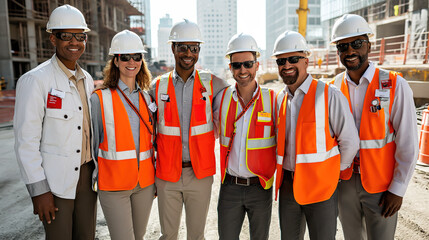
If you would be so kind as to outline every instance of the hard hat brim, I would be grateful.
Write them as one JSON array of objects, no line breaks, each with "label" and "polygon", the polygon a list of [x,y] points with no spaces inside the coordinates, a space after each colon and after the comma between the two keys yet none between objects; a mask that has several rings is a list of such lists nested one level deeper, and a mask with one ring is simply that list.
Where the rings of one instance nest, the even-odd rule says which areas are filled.
[{"label": "hard hat brim", "polygon": [[341,40],[353,37],[359,36],[366,35],[370,38],[374,36],[375,35],[371,32],[363,32],[361,33],[352,33],[338,37],[332,40],[331,41],[331,45],[335,45],[336,43],[337,42]]},{"label": "hard hat brim", "polygon": [[272,54],[271,58],[274,59],[276,59],[276,56],[286,53],[297,52],[302,52],[307,55],[306,56],[306,57],[310,57],[311,55],[311,51],[310,51],[306,49],[292,49],[290,50],[278,51]]},{"label": "hard hat brim", "polygon": [[81,29],[85,31],[83,32],[87,32],[92,31],[89,28],[80,26],[62,26],[60,27],[52,27],[48,29],[46,29],[46,32],[51,33],[52,33],[52,30],[58,30],[75,29]]}]

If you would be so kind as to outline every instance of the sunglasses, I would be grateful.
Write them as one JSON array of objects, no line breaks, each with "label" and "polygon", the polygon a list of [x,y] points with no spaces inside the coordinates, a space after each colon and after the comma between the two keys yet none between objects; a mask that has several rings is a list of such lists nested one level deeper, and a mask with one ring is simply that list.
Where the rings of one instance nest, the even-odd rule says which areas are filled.
[{"label": "sunglasses", "polygon": [[131,59],[131,58],[136,62],[138,62],[142,60],[142,54],[140,53],[136,53],[138,54],[118,54],[120,60],[124,62],[130,61]]},{"label": "sunglasses", "polygon": [[280,58],[276,59],[276,62],[278,66],[282,66],[286,64],[286,62],[289,62],[290,64],[294,64],[298,63],[300,59],[303,59],[307,57],[299,56],[290,56],[292,57],[284,58]]},{"label": "sunglasses", "polygon": [[336,48],[337,48],[339,52],[344,52],[348,50],[349,46],[349,45],[354,49],[356,50],[361,48],[363,43],[366,42],[368,43],[370,41],[362,39],[358,39],[348,43],[342,43],[336,44]]},{"label": "sunglasses", "polygon": [[242,64],[246,69],[252,68],[255,62],[256,64],[256,62],[254,59],[253,61],[237,62],[232,62],[230,63],[232,67],[232,68],[236,70],[241,69]]},{"label": "sunglasses", "polygon": [[57,38],[63,41],[71,41],[73,37],[78,41],[81,42],[85,41],[87,38],[87,34],[85,33],[78,33],[62,32],[58,32],[56,33],[55,34],[56,38]]},{"label": "sunglasses", "polygon": [[188,48],[191,52],[192,53],[198,53],[200,50],[200,46],[198,45],[179,44],[177,44],[175,45],[178,52],[187,52],[188,50]]}]

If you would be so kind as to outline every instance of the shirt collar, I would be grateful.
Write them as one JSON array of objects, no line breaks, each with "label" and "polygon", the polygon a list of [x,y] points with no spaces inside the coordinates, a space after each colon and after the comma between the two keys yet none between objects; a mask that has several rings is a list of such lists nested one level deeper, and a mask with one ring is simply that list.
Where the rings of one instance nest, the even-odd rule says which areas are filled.
[{"label": "shirt collar", "polygon": [[[364,73],[361,77],[359,81],[359,85],[362,81],[363,80],[367,80],[369,84],[370,84],[374,76],[375,72],[375,67],[373,63],[373,62],[370,61],[368,67]],[[351,79],[346,70],[346,78],[349,83],[356,85]]]},{"label": "shirt collar", "polygon": [[[179,75],[176,70],[176,67],[173,72],[172,78],[173,82],[173,85],[175,85],[180,78],[183,82],[184,81]],[[191,74],[187,80],[187,81],[189,80],[193,80],[195,77],[196,69],[194,69],[192,74]]]},{"label": "shirt collar", "polygon": [[[232,88],[232,96],[235,102],[236,101],[237,103],[238,99],[237,88],[236,89],[237,84],[235,84],[231,86]],[[255,80],[257,85],[256,86],[255,90],[252,95],[252,99],[258,91],[259,85],[257,81]],[[259,97],[258,95],[257,100]]]},{"label": "shirt collar", "polygon": [[73,75],[70,71],[61,61],[57,56],[55,53],[55,60],[56,60],[58,65],[60,68],[66,75],[68,79],[74,78],[77,80],[84,79],[85,77],[85,76],[80,66],[76,63],[76,75]]},{"label": "shirt collar", "polygon": [[[295,93],[296,96],[296,91],[300,90],[302,92],[306,95],[309,90],[310,86],[313,79],[310,73],[304,81],[296,90]],[[288,96],[294,96],[290,91],[288,87],[286,86],[284,90],[287,92]]]},{"label": "shirt collar", "polygon": [[[120,79],[119,78],[118,84],[118,88],[119,88],[124,92],[129,92],[129,87]],[[138,85],[136,81],[135,86],[135,90],[133,90],[133,92],[138,91],[142,90],[141,89],[139,85]]]}]

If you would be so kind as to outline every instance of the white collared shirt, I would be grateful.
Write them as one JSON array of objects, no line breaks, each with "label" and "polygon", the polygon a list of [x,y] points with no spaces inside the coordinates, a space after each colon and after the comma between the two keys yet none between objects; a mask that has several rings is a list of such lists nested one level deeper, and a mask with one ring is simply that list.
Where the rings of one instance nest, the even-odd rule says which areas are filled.
[{"label": "white collared shirt", "polygon": [[[234,138],[229,156],[227,169],[227,173],[233,176],[244,178],[256,177],[257,176],[253,174],[248,170],[246,162],[246,143],[247,135],[252,114],[251,114],[253,109],[255,105],[255,100],[250,106],[243,116],[236,122],[236,134]],[[215,111],[213,117],[215,125],[218,130],[219,122],[218,124],[219,116],[220,106],[222,98],[220,97],[215,99]],[[237,102],[239,97],[235,86],[233,86],[232,98]],[[237,104],[237,116],[241,113],[243,109],[241,104]],[[257,85],[255,90],[252,95],[252,98],[257,94],[259,86],[256,82]]]},{"label": "white collared shirt", "polygon": [[[395,89],[395,95],[390,116],[390,120],[395,131],[396,138],[395,139],[396,147],[395,158],[396,162],[393,179],[388,190],[393,193],[399,196],[404,196],[408,184],[412,176],[417,159],[418,151],[417,119],[414,104],[412,91],[405,79],[398,75],[396,84]],[[356,85],[350,78],[347,73],[346,76],[352,108],[356,126],[359,131],[360,128],[362,111],[369,111],[369,109],[363,109],[363,105],[365,96],[368,86],[372,80],[376,70],[374,64],[371,62],[359,81],[359,85]]]},{"label": "white collared shirt", "polygon": [[[329,84],[328,93],[329,119],[330,133],[332,137],[336,136],[341,157],[341,170],[348,168],[351,164],[356,153],[359,147],[359,139],[357,130],[354,127],[354,122],[348,105],[348,101],[338,88]],[[286,120],[285,149],[285,156],[283,162],[283,168],[290,171],[295,171],[296,153],[296,126],[299,113],[304,97],[308,92],[313,79],[310,73],[304,81],[295,92],[295,95],[292,95],[287,86],[281,91],[287,91],[287,109]]]}]

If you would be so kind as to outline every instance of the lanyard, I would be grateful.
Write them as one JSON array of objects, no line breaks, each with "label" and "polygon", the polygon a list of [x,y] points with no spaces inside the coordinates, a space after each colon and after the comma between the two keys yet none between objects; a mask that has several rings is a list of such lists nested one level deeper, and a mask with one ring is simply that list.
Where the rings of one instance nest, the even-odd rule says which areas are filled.
[{"label": "lanyard", "polygon": [[[146,122],[141,115],[138,110],[135,106],[130,100],[119,87],[117,89],[121,92],[123,96],[129,105],[139,117],[140,119],[144,124],[151,135],[154,136],[154,134],[152,130],[151,130]],[[139,93],[142,98],[148,112],[149,120],[150,124],[153,125],[153,123],[154,123],[149,110],[147,104],[143,95],[140,90]]]},{"label": "lanyard", "polygon": [[[257,93],[252,98],[249,102],[243,109],[241,113],[234,119],[234,124],[233,122],[234,129],[230,138],[230,142],[229,140],[226,156],[226,160],[228,160],[230,151],[231,151],[233,141],[236,134],[236,123],[246,112],[250,107],[257,99],[260,93],[260,88],[258,87]],[[244,105],[244,101],[242,104],[241,102],[239,103]],[[240,101],[240,97],[238,95],[238,97]],[[237,90],[237,95],[238,93],[238,88]],[[249,123],[250,125],[250,122]]]}]

